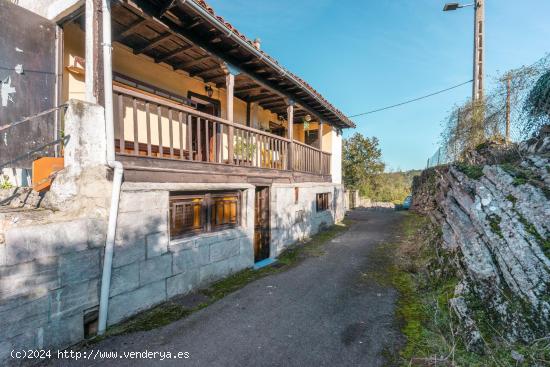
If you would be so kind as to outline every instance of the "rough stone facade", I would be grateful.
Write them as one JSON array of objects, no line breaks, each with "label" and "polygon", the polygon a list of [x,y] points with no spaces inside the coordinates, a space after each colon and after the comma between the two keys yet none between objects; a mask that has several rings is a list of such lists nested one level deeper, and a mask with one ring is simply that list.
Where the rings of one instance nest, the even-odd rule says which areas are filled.
[{"label": "rough stone facade", "polygon": [[531,144],[522,145],[516,160],[482,165],[462,165],[436,168],[424,171],[421,177],[415,179],[413,209],[429,214],[435,222],[441,226],[444,249],[456,255],[453,264],[457,266],[462,279],[455,290],[455,295],[450,304],[461,321],[472,350],[483,349],[483,340],[471,307],[474,303],[483,305],[486,314],[484,322],[492,322],[507,340],[528,342],[538,338],[547,336],[550,331],[550,225],[550,166],[548,137],[542,137]]},{"label": "rough stone facade", "polygon": [[[0,191],[0,321],[0,362],[15,363],[8,356],[12,349],[65,348],[84,339],[85,319],[97,313],[105,237],[112,184],[102,151],[104,147],[81,143],[83,137],[88,141],[104,141],[104,129],[91,129],[103,115],[101,107],[73,101],[67,113],[67,134],[73,136],[65,148],[66,169],[56,175],[50,191],[42,196],[25,189]],[[250,184],[226,184],[124,183],[122,187],[115,243],[108,320],[109,326],[175,296],[190,292],[238,271],[253,266],[254,210],[255,186]],[[337,184],[272,185],[271,190],[271,257],[276,257],[285,247],[309,236],[343,218],[345,212],[342,186]],[[240,190],[242,194],[241,226],[237,228],[171,241],[169,237],[169,196],[171,191],[213,191],[217,190]],[[317,193],[330,192],[331,209],[317,213],[315,206]],[[299,187],[299,201],[295,203],[295,187]]]}]

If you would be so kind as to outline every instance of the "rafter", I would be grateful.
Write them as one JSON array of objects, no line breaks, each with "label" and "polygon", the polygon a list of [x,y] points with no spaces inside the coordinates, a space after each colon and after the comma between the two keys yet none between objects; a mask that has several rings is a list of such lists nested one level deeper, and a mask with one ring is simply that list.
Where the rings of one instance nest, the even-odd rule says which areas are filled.
[{"label": "rafter", "polygon": [[122,40],[134,32],[134,31],[142,26],[148,22],[148,20],[146,19],[140,19],[132,24],[129,28],[122,32],[116,37],[116,41],[120,41]]},{"label": "rafter", "polygon": [[159,63],[164,62],[169,59],[184,52],[193,48],[194,48],[194,45],[187,45],[181,47],[166,54],[154,60],[156,61],[154,62]]},{"label": "rafter", "polygon": [[138,55],[146,52],[152,49],[159,44],[172,36],[172,34],[170,33],[164,33],[152,40],[145,46],[140,49],[136,50],[134,50],[134,54]]},{"label": "rafter", "polygon": [[216,65],[216,66],[205,69],[200,71],[194,72],[189,73],[189,74],[191,77],[196,76],[200,76],[204,74],[206,74],[213,71],[221,69],[219,65]]},{"label": "rafter", "polygon": [[207,55],[200,57],[197,59],[187,62],[180,63],[180,64],[175,66],[174,69],[178,70],[179,69],[186,69],[190,67],[194,66],[211,58],[211,56],[210,55]]}]

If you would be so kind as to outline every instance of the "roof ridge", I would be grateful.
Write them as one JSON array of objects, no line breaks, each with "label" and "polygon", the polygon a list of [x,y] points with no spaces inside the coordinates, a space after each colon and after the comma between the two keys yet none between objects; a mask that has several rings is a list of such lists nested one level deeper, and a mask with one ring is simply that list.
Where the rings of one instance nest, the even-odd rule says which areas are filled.
[{"label": "roof ridge", "polygon": [[[287,68],[281,64],[274,58],[261,49],[257,49],[260,53],[273,62],[279,66],[287,73],[291,76],[298,80],[307,89],[313,93],[323,101],[331,108],[333,109],[335,113],[339,114],[341,118],[347,121],[355,128],[355,123],[345,115],[342,111],[337,108],[324,97],[314,88],[306,81],[302,78],[292,72]],[[222,23],[229,30],[241,38],[252,46],[254,46],[254,41],[250,39],[244,34],[238,31],[232,24],[227,21],[221,16],[214,11],[213,7],[208,4],[205,0],[191,0],[193,1],[201,6]]]}]

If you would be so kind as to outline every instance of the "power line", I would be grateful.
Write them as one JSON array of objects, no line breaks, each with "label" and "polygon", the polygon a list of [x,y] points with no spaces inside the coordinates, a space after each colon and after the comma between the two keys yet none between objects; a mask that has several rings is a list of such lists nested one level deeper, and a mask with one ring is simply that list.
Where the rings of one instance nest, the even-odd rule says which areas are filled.
[{"label": "power line", "polygon": [[354,115],[348,116],[348,118],[352,118],[361,116],[378,112],[397,107],[417,101],[437,95],[459,87],[467,84],[473,82],[473,80],[469,80],[469,81],[461,83],[445,89],[425,95],[420,97],[405,101],[400,103],[385,107],[377,109]]}]

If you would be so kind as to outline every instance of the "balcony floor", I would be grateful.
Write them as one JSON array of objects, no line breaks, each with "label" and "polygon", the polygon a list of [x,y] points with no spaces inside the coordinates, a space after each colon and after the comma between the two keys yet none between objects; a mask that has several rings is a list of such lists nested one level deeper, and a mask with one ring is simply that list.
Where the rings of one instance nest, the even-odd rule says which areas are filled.
[{"label": "balcony floor", "polygon": [[117,154],[117,158],[124,166],[125,172],[124,176],[126,182],[191,183],[242,183],[261,184],[284,183],[319,182],[331,182],[331,175],[318,175],[304,172],[252,167],[246,167],[226,164],[190,161],[184,161],[172,159],[143,157],[121,154]]}]

